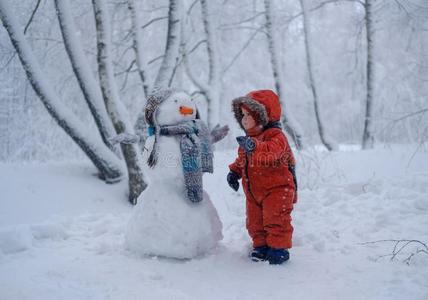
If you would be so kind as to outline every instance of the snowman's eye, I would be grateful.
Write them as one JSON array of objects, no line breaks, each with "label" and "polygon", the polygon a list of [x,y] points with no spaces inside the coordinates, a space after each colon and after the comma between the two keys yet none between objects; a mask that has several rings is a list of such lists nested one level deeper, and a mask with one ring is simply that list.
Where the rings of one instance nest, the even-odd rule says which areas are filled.
[{"label": "snowman's eye", "polygon": [[176,103],[178,103],[178,100],[176,99],[173,101]]},{"label": "snowman's eye", "polygon": [[191,98],[190,99],[193,103],[193,98]]}]

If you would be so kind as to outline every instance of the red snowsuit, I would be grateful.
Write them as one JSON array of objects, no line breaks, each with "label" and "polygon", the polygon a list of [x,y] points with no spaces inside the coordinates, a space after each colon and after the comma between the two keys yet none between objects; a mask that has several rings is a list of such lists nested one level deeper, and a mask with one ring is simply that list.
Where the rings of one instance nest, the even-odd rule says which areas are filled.
[{"label": "red snowsuit", "polygon": [[241,125],[242,115],[240,108],[242,104],[249,109],[257,122],[267,129],[251,137],[257,146],[252,152],[246,154],[243,148],[239,146],[237,159],[229,166],[230,170],[242,178],[242,184],[246,197],[246,207],[247,217],[246,224],[249,234],[253,241],[253,246],[257,247],[266,245],[273,248],[291,248],[293,228],[291,224],[291,213],[297,198],[293,176],[289,168],[290,164],[294,167],[295,161],[286,137],[280,128],[269,126],[280,119],[281,111],[279,100],[276,94],[269,90],[253,91],[246,96],[233,100],[233,107],[236,119]]}]

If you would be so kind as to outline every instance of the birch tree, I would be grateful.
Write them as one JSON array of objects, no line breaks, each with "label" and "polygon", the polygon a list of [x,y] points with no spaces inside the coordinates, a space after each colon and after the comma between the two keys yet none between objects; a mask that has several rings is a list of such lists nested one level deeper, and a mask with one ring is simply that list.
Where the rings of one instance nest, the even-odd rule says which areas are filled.
[{"label": "birch tree", "polygon": [[306,0],[299,0],[302,11],[304,40],[305,48],[306,62],[309,80],[309,84],[313,99],[314,109],[318,131],[322,144],[330,151],[338,149],[337,145],[328,135],[325,131],[325,129],[321,115],[321,110],[319,106],[319,102],[318,91],[316,82],[315,73],[313,67],[312,39],[310,29],[310,23],[309,16],[306,4]]},{"label": "birch tree", "polygon": [[153,89],[164,88],[170,86],[171,84],[174,68],[177,63],[179,53],[181,24],[180,24],[182,9],[182,1],[178,0],[169,0],[168,25],[166,45],[162,62],[154,83],[153,85]]},{"label": "birch tree", "polygon": [[30,48],[15,18],[15,12],[11,9],[6,1],[0,1],[0,18],[18,55],[30,83],[41,101],[49,113],[63,130],[71,137],[98,169],[100,177],[108,182],[116,182],[120,180],[122,176],[122,167],[119,160],[103,142],[98,135],[90,134],[74,114],[59,102],[60,98],[52,88],[50,83]]},{"label": "birch tree", "polygon": [[133,49],[135,54],[139,77],[140,77],[143,89],[144,96],[145,100],[148,97],[150,90],[147,78],[147,70],[146,72],[147,67],[145,61],[143,53],[144,53],[143,46],[141,38],[141,21],[140,23],[141,18],[137,4],[134,0],[128,0],[128,8],[131,14],[132,25],[133,45]]},{"label": "birch tree", "polygon": [[373,0],[365,0],[364,6],[365,10],[365,23],[366,31],[367,49],[366,72],[366,90],[365,111],[364,126],[362,142],[362,149],[369,149],[373,148],[374,144],[373,127],[373,104],[374,82],[374,72],[373,57],[374,47],[373,38],[374,34],[373,13]]},{"label": "birch tree", "polygon": [[[105,0],[92,0],[96,22],[97,40],[97,50],[98,70],[101,88],[102,93],[106,108],[115,128],[117,135],[125,132],[133,134],[133,129],[129,122],[129,116],[120,99],[115,80],[111,55],[111,40],[110,19]],[[122,151],[127,166],[129,182],[129,200],[132,204],[136,204],[138,197],[147,186],[143,178],[143,174],[141,166],[142,158],[137,144],[128,144],[120,143]]]},{"label": "birch tree", "polygon": [[267,38],[270,58],[275,86],[275,88],[279,97],[282,102],[282,122],[286,130],[293,140],[298,150],[304,147],[303,141],[302,130],[299,125],[291,115],[284,99],[285,96],[282,81],[283,78],[280,60],[279,52],[274,34],[275,31],[273,23],[273,16],[272,5],[271,0],[264,0],[265,13],[265,17],[266,21],[265,25],[267,33]]},{"label": "birch tree", "polygon": [[102,138],[104,142],[110,149],[114,149],[109,140],[111,138],[116,135],[112,123],[107,114],[104,104],[100,88],[93,75],[88,61],[85,56],[83,49],[76,35],[77,32],[71,15],[71,11],[68,0],[55,0],[55,5],[62,35],[66,51],[71,63],[72,68],[83,94],[87,104],[96,123]]},{"label": "birch tree", "polygon": [[192,81],[200,90],[204,96],[207,102],[208,112],[208,124],[209,128],[214,128],[215,125],[219,124],[220,116],[220,92],[222,89],[222,83],[220,73],[220,62],[218,52],[217,39],[211,11],[209,1],[205,0],[200,0],[201,8],[201,12],[205,36],[207,56],[208,56],[208,78],[206,83],[204,82],[194,74],[188,60],[185,42],[182,47],[184,61],[187,74]]}]

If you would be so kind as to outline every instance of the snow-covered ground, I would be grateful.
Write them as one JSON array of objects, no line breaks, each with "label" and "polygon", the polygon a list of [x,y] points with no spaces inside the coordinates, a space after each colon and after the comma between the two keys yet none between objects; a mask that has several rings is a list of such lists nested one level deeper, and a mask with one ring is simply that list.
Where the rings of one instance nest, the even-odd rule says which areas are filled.
[{"label": "snow-covered ground", "polygon": [[298,155],[298,172],[300,183],[299,200],[293,213],[295,232],[291,260],[282,266],[273,266],[263,263],[253,263],[246,257],[250,246],[245,227],[244,199],[241,189],[237,194],[226,185],[227,164],[233,160],[234,152],[217,152],[215,159],[215,174],[204,176],[205,187],[218,211],[223,224],[223,240],[218,248],[208,255],[192,260],[180,260],[152,257],[138,257],[124,249],[124,232],[133,208],[125,200],[126,183],[107,185],[95,178],[91,164],[70,163],[52,164],[0,164],[0,299],[246,299],[428,299],[428,254],[420,253],[412,257],[409,265],[402,261],[422,246],[412,242],[391,261],[395,243],[388,241],[370,244],[362,243],[380,240],[401,239],[413,239],[428,243],[428,150],[417,146],[383,146],[371,151],[355,151],[351,148],[335,153],[308,150]]}]

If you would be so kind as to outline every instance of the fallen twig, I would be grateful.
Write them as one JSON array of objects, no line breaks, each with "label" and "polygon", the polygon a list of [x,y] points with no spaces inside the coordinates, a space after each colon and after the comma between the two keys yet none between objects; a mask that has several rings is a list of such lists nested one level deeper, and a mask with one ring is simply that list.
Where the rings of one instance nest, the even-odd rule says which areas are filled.
[{"label": "fallen twig", "polygon": [[409,254],[409,255],[402,261],[408,265],[409,265],[413,257],[417,255],[422,253],[428,255],[428,247],[426,243],[422,242],[419,240],[411,239],[413,240],[407,239],[389,239],[385,240],[381,240],[361,243],[361,245],[375,244],[380,243],[389,242],[393,242],[394,246],[391,254],[388,254],[380,256],[377,258],[390,257],[391,262],[392,261],[397,258],[398,255],[406,248],[410,245],[412,244],[417,246],[421,246],[423,248],[419,248]]}]

